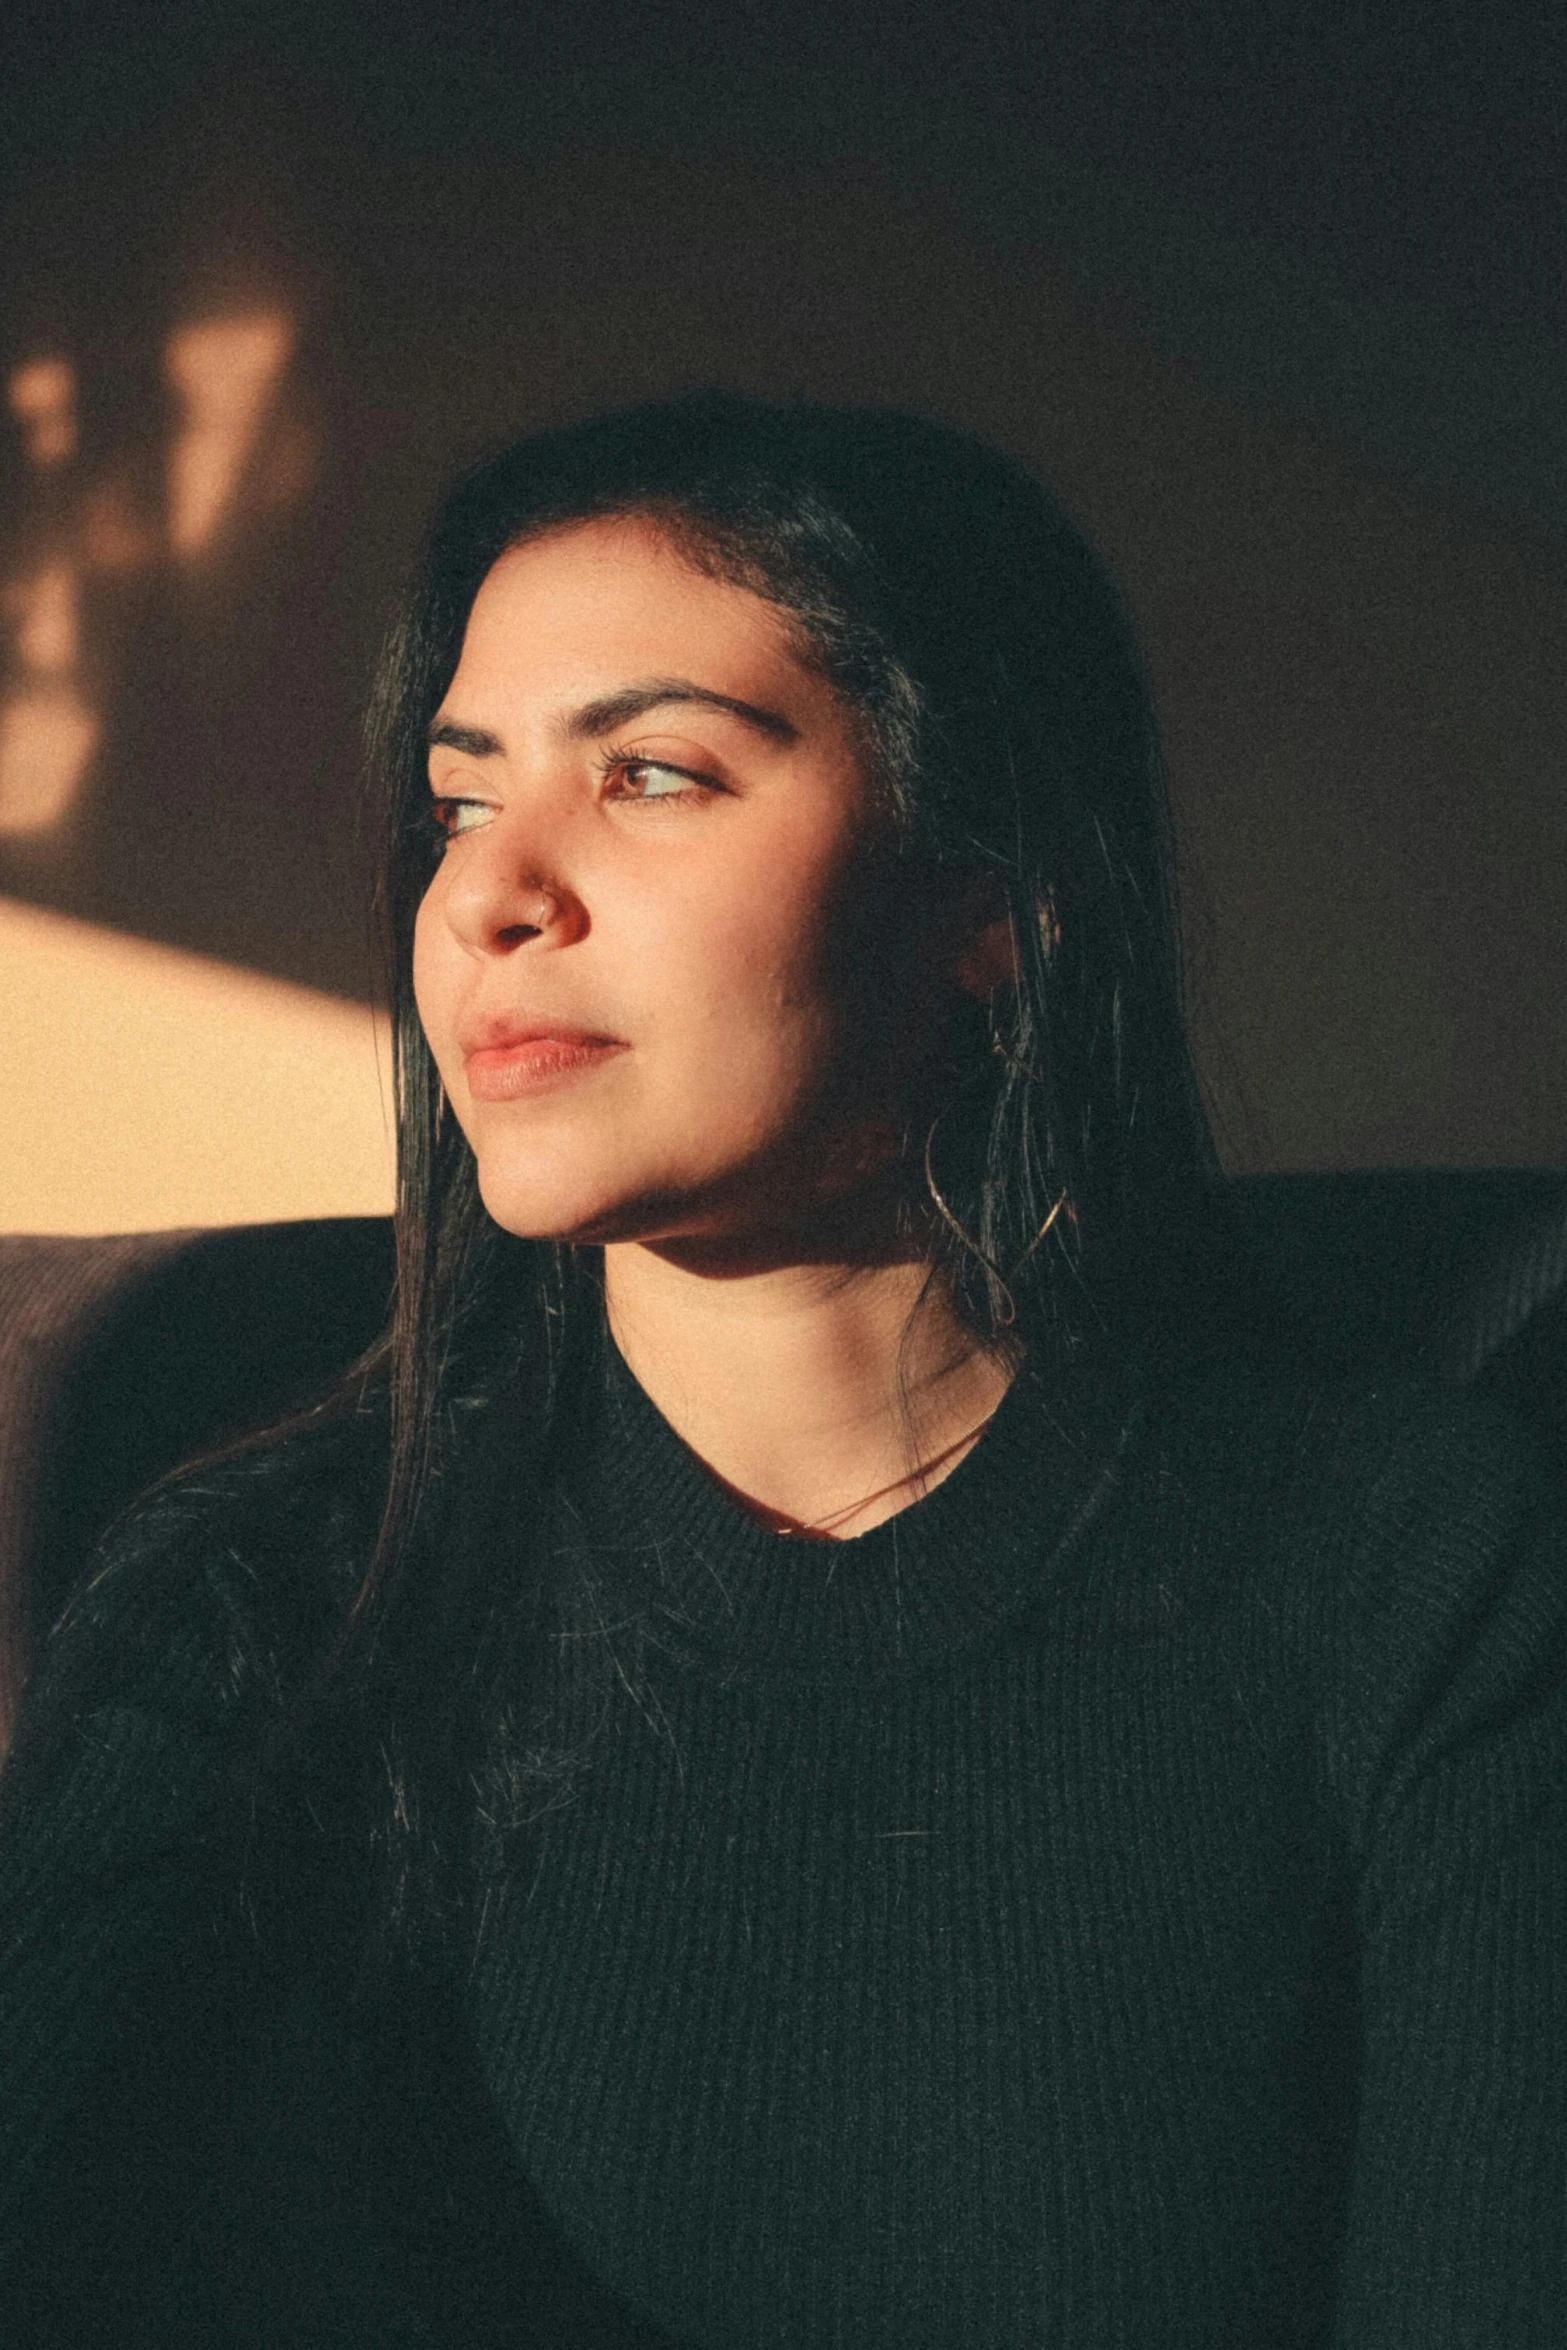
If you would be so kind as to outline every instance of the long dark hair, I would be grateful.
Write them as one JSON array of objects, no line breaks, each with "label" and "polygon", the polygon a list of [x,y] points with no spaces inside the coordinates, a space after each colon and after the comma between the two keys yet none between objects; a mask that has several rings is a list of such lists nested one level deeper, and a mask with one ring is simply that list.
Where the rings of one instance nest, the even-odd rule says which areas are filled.
[{"label": "long dark hair", "polygon": [[1120,598],[1084,537],[1048,490],[989,445],[949,427],[893,410],[774,403],[708,390],[629,408],[525,439],[467,473],[443,503],[383,657],[370,711],[368,768],[383,842],[382,908],[394,1026],[398,1140],[397,1307],[387,1349],[393,1454],[382,1530],[341,1654],[378,1676],[391,1807],[409,1850],[433,1836],[430,1786],[462,1780],[460,1703],[438,1700],[443,1641],[449,1692],[482,1688],[488,1660],[515,1655],[531,1587],[515,1529],[529,1517],[513,1492],[503,1576],[481,1523],[487,1484],[469,1436],[520,1376],[527,1388],[526,1443],[504,1439],[511,1478],[542,1475],[583,1324],[599,1310],[588,1252],[510,1239],[485,1214],[471,1151],[446,1106],[411,994],[412,923],[437,855],[428,818],[427,731],[454,672],[478,587],[505,550],[553,530],[607,515],[650,519],[702,570],[752,589],[788,615],[801,649],[857,708],[868,732],[896,853],[957,874],[988,873],[1015,932],[1019,978],[989,1008],[965,1013],[943,1114],[912,1149],[910,1176],[928,1201],[932,1251],[977,1339],[1068,1368],[1088,1333],[1122,1337],[1169,1319],[1190,1276],[1215,1162],[1187,1047],[1162,760],[1143,665]]}]

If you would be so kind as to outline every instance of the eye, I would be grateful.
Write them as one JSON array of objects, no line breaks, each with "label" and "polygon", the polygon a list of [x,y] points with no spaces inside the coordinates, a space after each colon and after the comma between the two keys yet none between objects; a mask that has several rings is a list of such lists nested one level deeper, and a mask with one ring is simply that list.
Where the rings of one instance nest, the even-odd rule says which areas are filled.
[{"label": "eye", "polygon": [[430,824],[442,841],[449,841],[477,827],[493,811],[488,803],[478,800],[436,795],[430,803]]},{"label": "eye", "polygon": [[600,769],[608,781],[610,797],[637,803],[666,802],[714,795],[721,787],[692,772],[657,761],[610,750],[600,760]]},{"label": "eye", "polygon": [[633,790],[635,796],[642,799],[676,796],[688,786],[688,779],[679,770],[651,762],[636,762],[627,770],[622,771],[624,780]]}]

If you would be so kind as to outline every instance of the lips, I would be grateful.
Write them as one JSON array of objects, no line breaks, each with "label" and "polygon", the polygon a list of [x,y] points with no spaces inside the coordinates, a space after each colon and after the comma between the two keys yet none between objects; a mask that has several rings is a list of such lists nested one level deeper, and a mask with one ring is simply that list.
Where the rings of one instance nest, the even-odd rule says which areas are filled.
[{"label": "lips", "polygon": [[476,1100],[507,1100],[586,1075],[626,1049],[623,1041],[562,1024],[524,1027],[502,1021],[481,1024],[464,1044],[464,1070],[469,1092]]}]

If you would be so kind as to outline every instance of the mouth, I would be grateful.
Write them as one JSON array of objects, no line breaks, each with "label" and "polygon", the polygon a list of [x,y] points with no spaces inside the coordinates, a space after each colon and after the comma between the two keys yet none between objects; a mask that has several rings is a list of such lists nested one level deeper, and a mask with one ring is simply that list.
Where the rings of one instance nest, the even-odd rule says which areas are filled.
[{"label": "mouth", "polygon": [[587,1075],[628,1048],[620,1040],[561,1027],[552,1030],[491,1032],[484,1040],[464,1052],[464,1072],[470,1096],[480,1101],[505,1101]]}]

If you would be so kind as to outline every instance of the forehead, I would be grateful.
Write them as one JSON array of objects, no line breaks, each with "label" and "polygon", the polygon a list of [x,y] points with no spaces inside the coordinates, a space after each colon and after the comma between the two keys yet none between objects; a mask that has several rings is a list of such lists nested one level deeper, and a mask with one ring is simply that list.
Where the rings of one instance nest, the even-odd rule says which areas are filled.
[{"label": "forehead", "polygon": [[743,691],[734,678],[794,678],[798,691],[819,683],[786,615],[749,589],[699,571],[672,539],[644,520],[616,518],[587,522],[526,543],[502,555],[483,581],[469,616],[453,691],[466,682],[503,683],[519,694],[612,683],[625,675],[661,672],[702,675],[705,681]]}]

